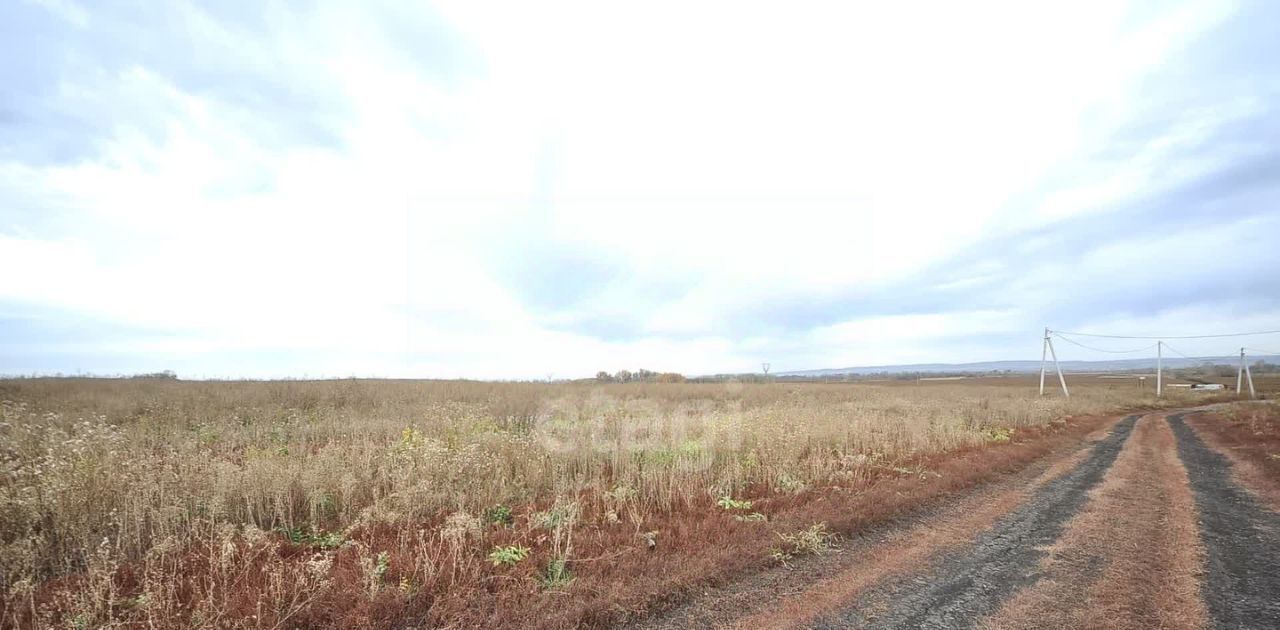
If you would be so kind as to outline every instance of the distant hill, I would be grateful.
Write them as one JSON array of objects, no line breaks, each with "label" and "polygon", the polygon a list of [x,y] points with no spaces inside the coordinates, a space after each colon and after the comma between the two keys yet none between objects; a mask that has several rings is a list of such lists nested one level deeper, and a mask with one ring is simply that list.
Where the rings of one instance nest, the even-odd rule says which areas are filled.
[{"label": "distant hill", "polygon": [[[776,376],[814,377],[885,374],[918,373],[974,373],[995,372],[1034,373],[1040,371],[1040,360],[1015,360],[949,364],[939,363],[884,365],[778,372]],[[1063,372],[1080,373],[1126,371],[1145,369],[1155,370],[1155,358],[1092,361],[1060,361]],[[1164,357],[1163,362],[1164,369],[1178,369],[1209,365],[1238,365],[1239,355],[1231,356],[1198,357],[1194,358]],[[1260,360],[1270,363],[1280,362],[1280,356],[1248,356],[1250,364]],[[1052,371],[1052,362],[1048,365]]]}]

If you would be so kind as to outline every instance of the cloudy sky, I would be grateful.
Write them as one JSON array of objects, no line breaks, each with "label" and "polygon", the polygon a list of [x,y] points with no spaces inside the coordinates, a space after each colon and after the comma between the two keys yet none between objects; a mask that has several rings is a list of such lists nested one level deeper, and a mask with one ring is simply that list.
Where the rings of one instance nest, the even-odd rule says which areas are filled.
[{"label": "cloudy sky", "polygon": [[[172,2],[17,0],[0,5],[0,373],[177,371],[183,376],[392,376],[540,378],[640,367],[692,374],[755,370],[763,360],[780,370],[892,363],[1036,358],[1041,328],[1169,335],[1280,328],[1280,7],[1270,2],[1162,2],[792,3],[781,13],[744,3],[636,3]],[[1230,353],[1237,340],[1177,343],[1189,354]],[[1111,357],[1064,345],[1064,359]],[[1100,348],[1132,348],[1132,342],[1095,341]]]}]

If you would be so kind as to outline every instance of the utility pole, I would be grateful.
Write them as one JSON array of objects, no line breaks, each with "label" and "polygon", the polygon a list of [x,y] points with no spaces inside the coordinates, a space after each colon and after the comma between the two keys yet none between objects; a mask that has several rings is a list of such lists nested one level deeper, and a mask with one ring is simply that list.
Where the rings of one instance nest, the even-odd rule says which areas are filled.
[{"label": "utility pole", "polygon": [[762,368],[763,374],[767,377],[769,373],[771,367],[771,363],[765,362],[762,364]]},{"label": "utility pole", "polygon": [[1237,379],[1237,386],[1236,390],[1238,395],[1242,395],[1243,377],[1246,363],[1245,354],[1245,348],[1241,346],[1240,353],[1240,361]]},{"label": "utility pole", "polygon": [[1254,387],[1254,383],[1251,374],[1251,370],[1248,364],[1245,362],[1244,368],[1246,380],[1247,380],[1250,392],[1250,398],[1255,400],[1256,396],[1256,392]]},{"label": "utility pole", "polygon": [[1046,339],[1048,346],[1048,356],[1053,357],[1053,369],[1057,370],[1057,381],[1062,387],[1062,397],[1069,398],[1071,397],[1071,392],[1066,391],[1066,376],[1062,376],[1062,365],[1057,362],[1057,351],[1053,349],[1053,339]]},{"label": "utility pole", "polygon": [[1071,394],[1066,387],[1066,378],[1062,374],[1062,367],[1057,360],[1057,351],[1053,349],[1053,339],[1049,337],[1052,330],[1046,328],[1044,331],[1044,343],[1041,347],[1041,396],[1044,396],[1044,352],[1048,351],[1048,356],[1051,356],[1053,360],[1053,369],[1057,370],[1057,381],[1062,387],[1062,397],[1070,398]]},{"label": "utility pole", "polygon": [[1042,342],[1042,356],[1039,385],[1039,392],[1040,396],[1043,396],[1045,392],[1046,361],[1049,341],[1049,330],[1046,326],[1044,333],[1044,336]]},{"label": "utility pole", "polygon": [[1157,370],[1156,393],[1157,398],[1161,397],[1162,393],[1162,340],[1157,342]]}]

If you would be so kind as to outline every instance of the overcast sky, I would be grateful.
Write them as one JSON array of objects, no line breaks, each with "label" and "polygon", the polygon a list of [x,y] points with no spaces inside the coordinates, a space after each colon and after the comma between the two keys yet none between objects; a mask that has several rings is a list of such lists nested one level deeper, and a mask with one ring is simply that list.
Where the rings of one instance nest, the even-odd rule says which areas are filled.
[{"label": "overcast sky", "polygon": [[[786,12],[753,9],[746,3],[457,3],[435,6],[413,2],[94,2],[17,0],[0,5],[0,373],[177,371],[183,376],[394,376],[512,378],[577,377],[626,367],[699,373],[816,368],[874,364],[1038,358],[1042,327],[1125,334],[1187,334],[1280,328],[1280,10],[1275,2],[1002,2],[788,3]],[[1188,354],[1230,354],[1238,340],[1176,343]],[[1064,344],[1063,359],[1113,358]],[[1125,349],[1134,343],[1094,341],[1099,347]]]}]

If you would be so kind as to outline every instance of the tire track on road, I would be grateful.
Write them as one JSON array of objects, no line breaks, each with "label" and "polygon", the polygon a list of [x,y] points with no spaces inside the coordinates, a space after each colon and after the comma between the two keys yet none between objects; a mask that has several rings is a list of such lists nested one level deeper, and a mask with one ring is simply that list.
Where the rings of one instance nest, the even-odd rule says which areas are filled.
[{"label": "tire track on road", "polygon": [[1088,492],[1099,484],[1116,459],[1131,433],[1139,415],[1131,415],[1119,422],[1107,437],[1096,444],[1085,461],[1068,473],[1046,484],[1028,501],[1000,521],[965,550],[943,556],[929,570],[912,578],[900,579],[873,590],[835,616],[816,623],[815,628],[867,627],[872,628],[952,628],[973,626],[978,619],[993,612],[1010,596],[1020,588],[1033,583],[1041,576],[1040,561],[1046,554],[1045,549],[1059,538],[1065,525],[1081,508],[1088,498]]},{"label": "tire track on road", "polygon": [[1209,447],[1183,420],[1183,414],[1173,414],[1167,418],[1177,440],[1179,455],[1188,471],[1201,527],[1201,536],[1207,555],[1207,573],[1202,589],[1214,625],[1219,628],[1280,628],[1280,515],[1265,508],[1232,478],[1231,462],[1226,457]]},{"label": "tire track on road", "polygon": [[1050,548],[1041,565],[1045,573],[1036,583],[1018,591],[994,615],[979,622],[979,626],[992,630],[1029,630],[1041,628],[1107,628],[1113,630],[1199,630],[1207,626],[1208,614],[1200,591],[1205,560],[1193,494],[1186,469],[1178,455],[1175,436],[1162,414],[1141,417],[1115,462],[1078,514],[1067,523],[1060,538]]}]

